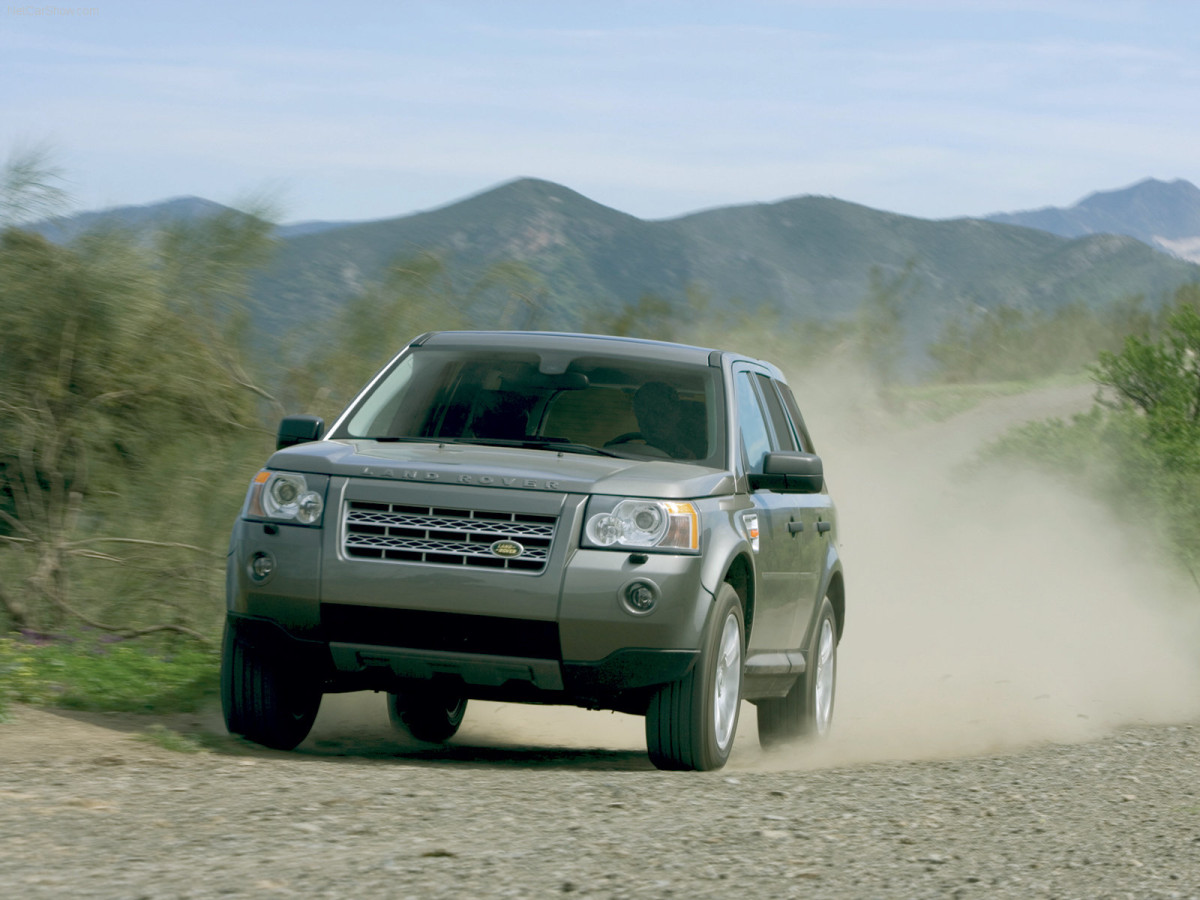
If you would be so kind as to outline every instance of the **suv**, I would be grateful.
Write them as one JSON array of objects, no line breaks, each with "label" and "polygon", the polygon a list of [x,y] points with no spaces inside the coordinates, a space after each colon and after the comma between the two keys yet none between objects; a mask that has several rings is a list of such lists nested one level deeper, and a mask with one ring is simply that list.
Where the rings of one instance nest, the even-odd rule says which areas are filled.
[{"label": "suv", "polygon": [[422,741],[441,742],[456,733],[470,698],[573,705],[644,715],[649,758],[660,768],[706,770],[724,766],[732,747],[742,699],[757,704],[759,740],[765,745],[827,733],[832,719],[837,646],[846,617],[843,576],[837,549],[835,509],[824,485],[823,470],[790,389],[777,367],[734,353],[635,339],[531,332],[442,332],[418,336],[376,376],[327,431],[316,416],[288,416],[280,425],[277,451],[253,479],[232,536],[227,569],[227,614],[222,657],[222,700],[228,730],[275,749],[292,749],[308,735],[324,692],[386,691],[392,722]]}]

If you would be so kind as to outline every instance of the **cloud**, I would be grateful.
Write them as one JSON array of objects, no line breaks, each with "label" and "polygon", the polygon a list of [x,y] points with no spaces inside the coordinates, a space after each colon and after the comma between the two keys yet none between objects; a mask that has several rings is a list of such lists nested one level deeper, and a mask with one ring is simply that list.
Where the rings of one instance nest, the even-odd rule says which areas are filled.
[{"label": "cloud", "polygon": [[228,192],[265,176],[315,180],[313,194],[341,197],[339,209],[310,210],[314,217],[355,217],[354,206],[378,215],[380,178],[431,205],[456,196],[428,197],[428,189],[473,191],[524,173],[550,178],[644,216],[668,216],[703,206],[816,192],[919,215],[945,216],[1046,204],[1145,176],[1200,178],[1192,152],[1199,127],[1186,117],[1200,81],[1200,63],[1184,37],[1199,15],[1179,5],[1175,24],[1162,23],[1135,3],[1042,4],[914,2],[842,4],[759,0],[748,4],[610,4],[598,9],[537,2],[502,11],[487,4],[419,4],[375,11],[330,11],[314,4],[245,12],[247,31],[231,12],[192,4],[137,22],[101,18],[86,29],[17,28],[0,35],[0,68],[37,89],[7,92],[0,102],[0,139],[51,135],[94,163],[87,177],[125,186],[131,176],[111,169],[108,159],[136,160],[145,185],[176,184],[171,193],[203,192],[218,176],[233,179]]}]

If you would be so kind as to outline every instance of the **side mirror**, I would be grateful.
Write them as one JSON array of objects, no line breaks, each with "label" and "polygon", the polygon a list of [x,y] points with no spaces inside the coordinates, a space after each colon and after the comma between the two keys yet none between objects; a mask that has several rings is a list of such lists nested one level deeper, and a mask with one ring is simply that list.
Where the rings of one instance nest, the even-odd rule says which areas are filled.
[{"label": "side mirror", "polygon": [[749,477],[751,490],[768,490],[791,493],[818,493],[824,488],[823,465],[821,458],[815,454],[792,451],[779,451],[765,454],[762,473],[752,473]]},{"label": "side mirror", "polygon": [[325,425],[323,418],[312,415],[296,415],[283,418],[279,425],[276,448],[281,449],[303,443],[319,440],[324,435]]}]

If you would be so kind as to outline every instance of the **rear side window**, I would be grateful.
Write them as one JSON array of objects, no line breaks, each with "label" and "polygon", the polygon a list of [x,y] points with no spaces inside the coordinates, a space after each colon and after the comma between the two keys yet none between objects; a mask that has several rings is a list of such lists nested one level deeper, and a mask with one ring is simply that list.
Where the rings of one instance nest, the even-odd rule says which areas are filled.
[{"label": "rear side window", "polygon": [[791,421],[794,425],[800,442],[800,449],[806,452],[815,453],[816,451],[791,389],[787,384],[776,382],[776,386],[782,398]]},{"label": "rear side window", "polygon": [[758,382],[766,407],[768,416],[773,427],[776,440],[773,449],[793,451],[797,449],[796,437],[776,389],[776,383],[766,376],[756,373],[755,377]]}]

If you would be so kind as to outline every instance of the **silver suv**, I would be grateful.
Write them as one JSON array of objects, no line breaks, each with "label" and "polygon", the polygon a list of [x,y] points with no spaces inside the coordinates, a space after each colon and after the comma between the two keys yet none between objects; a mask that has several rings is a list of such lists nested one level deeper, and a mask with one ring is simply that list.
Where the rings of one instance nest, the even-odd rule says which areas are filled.
[{"label": "silver suv", "polygon": [[662,769],[715,769],[724,765],[732,748],[742,699],[757,704],[759,740],[765,745],[827,733],[832,719],[837,647],[846,617],[843,574],[836,543],[836,518],[821,466],[790,389],[777,367],[735,353],[657,342],[586,335],[513,332],[444,332],[419,336],[376,376],[327,432],[315,416],[284,418],[276,452],[254,478],[233,531],[227,570],[228,609],[222,660],[222,699],[228,730],[270,747],[290,750],[307,737],[324,692],[386,691],[393,722],[422,741],[443,742],[456,733],[470,699],[565,704],[644,715],[649,756]]}]

